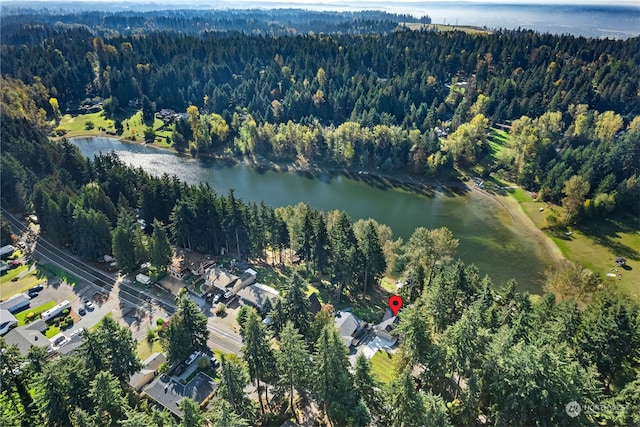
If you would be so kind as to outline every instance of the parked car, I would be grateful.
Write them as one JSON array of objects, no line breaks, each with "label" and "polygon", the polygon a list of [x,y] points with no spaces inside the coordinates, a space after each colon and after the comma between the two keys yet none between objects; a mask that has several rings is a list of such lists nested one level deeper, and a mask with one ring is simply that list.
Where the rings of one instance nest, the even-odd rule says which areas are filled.
[{"label": "parked car", "polygon": [[223,296],[225,298],[223,299],[228,299],[232,297],[233,295],[232,291],[228,291],[226,292],[225,292]]},{"label": "parked car", "polygon": [[220,366],[220,362],[217,360],[215,356],[211,356],[210,361],[211,361],[211,365],[217,368]]},{"label": "parked car", "polygon": [[180,363],[175,369],[173,373],[173,375],[178,376],[182,374],[185,371],[186,367],[184,363]]},{"label": "parked car", "polygon": [[44,286],[38,285],[31,288],[27,291],[28,296],[32,298],[34,298],[38,296],[40,291],[41,292],[44,288],[42,287]]},{"label": "parked car", "polygon": [[221,293],[217,293],[213,296],[212,303],[212,304],[216,304],[220,301],[221,295]]},{"label": "parked car", "polygon": [[199,353],[201,352],[197,351],[195,352],[194,352],[189,356],[185,362],[186,365],[188,366],[192,364],[198,357],[201,354]]},{"label": "parked car", "polygon": [[80,307],[78,310],[78,314],[82,316],[86,315],[86,309],[84,307]]},{"label": "parked car", "polygon": [[93,302],[89,300],[86,300],[84,304],[86,308],[90,311],[93,311],[95,308],[95,306]]}]

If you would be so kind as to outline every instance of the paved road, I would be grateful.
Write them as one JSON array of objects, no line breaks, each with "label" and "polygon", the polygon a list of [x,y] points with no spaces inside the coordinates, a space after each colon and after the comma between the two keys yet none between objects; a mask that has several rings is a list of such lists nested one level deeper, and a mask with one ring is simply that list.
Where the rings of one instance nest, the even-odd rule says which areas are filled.
[{"label": "paved road", "polygon": [[[38,259],[45,260],[71,273],[80,279],[93,285],[107,294],[114,292],[119,299],[131,305],[144,308],[150,304],[159,307],[170,315],[174,314],[177,308],[174,304],[130,285],[127,280],[119,280],[118,276],[104,272],[85,262],[46,240],[43,236],[38,236],[35,248],[35,255]],[[208,327],[210,334],[208,344],[210,348],[228,353],[234,353],[239,354],[242,344],[241,337],[227,326],[219,322],[214,318],[209,318]],[[10,223],[14,230],[27,231],[29,227],[4,209],[2,209],[2,216]]]}]

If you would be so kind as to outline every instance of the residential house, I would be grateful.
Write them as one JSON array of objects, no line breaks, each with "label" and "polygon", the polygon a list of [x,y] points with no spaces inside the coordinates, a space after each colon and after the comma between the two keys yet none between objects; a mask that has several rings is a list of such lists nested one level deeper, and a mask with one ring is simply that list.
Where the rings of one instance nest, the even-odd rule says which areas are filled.
[{"label": "residential house", "polygon": [[9,331],[4,338],[8,345],[17,345],[22,355],[26,356],[32,346],[44,347],[49,349],[51,345],[50,341],[44,334],[46,330],[47,326],[44,320],[37,320],[26,325],[17,327]]},{"label": "residential house", "polygon": [[391,334],[393,330],[397,325],[399,321],[398,316],[391,316],[382,321],[382,322],[374,327],[374,331],[375,335],[391,343],[391,346],[397,342],[397,337]]},{"label": "residential house", "polygon": [[218,387],[218,383],[206,374],[199,372],[191,381],[184,385],[168,375],[163,374],[145,388],[142,394],[155,402],[161,407],[165,408],[181,419],[183,414],[179,408],[179,403],[183,398],[188,397],[192,399],[200,405],[205,404],[214,394]]},{"label": "residential house", "polygon": [[164,353],[156,352],[149,356],[146,360],[142,362],[143,367],[129,379],[128,384],[137,391],[139,391],[153,380],[158,373],[158,370],[162,364],[166,362],[166,356]]},{"label": "residential house", "polygon": [[215,266],[211,266],[204,274],[205,283],[202,287],[208,289],[216,288],[224,292],[228,291],[233,289],[235,285],[239,278],[223,269]]},{"label": "residential house", "polygon": [[346,346],[349,347],[351,346],[360,328],[360,320],[356,316],[349,312],[337,311],[334,319],[335,325],[339,331],[342,338]]},{"label": "residential house", "polygon": [[24,309],[30,306],[30,301],[31,299],[28,294],[23,292],[15,295],[5,301],[0,303],[0,309],[8,310],[11,313],[15,313]]},{"label": "residential house", "polygon": [[258,311],[263,312],[268,306],[267,300],[268,301],[273,308],[279,296],[279,292],[273,288],[266,285],[256,283],[245,287],[237,292],[237,294],[245,304],[255,307]]},{"label": "residential house", "polygon": [[6,334],[12,327],[17,326],[18,322],[16,318],[6,309],[0,309],[0,335]]},{"label": "residential house", "polygon": [[257,272],[250,268],[248,268],[242,273],[238,279],[233,287],[232,291],[235,295],[242,289],[252,284],[256,281],[257,276]]}]

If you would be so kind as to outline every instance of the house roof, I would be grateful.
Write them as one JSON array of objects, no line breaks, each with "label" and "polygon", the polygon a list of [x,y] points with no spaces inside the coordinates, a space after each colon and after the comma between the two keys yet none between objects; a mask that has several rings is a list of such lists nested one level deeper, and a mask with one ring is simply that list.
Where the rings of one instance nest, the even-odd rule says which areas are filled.
[{"label": "house roof", "polygon": [[44,336],[41,332],[33,328],[34,325],[30,325],[26,326],[22,326],[15,328],[7,333],[4,338],[8,345],[17,345],[22,355],[27,355],[29,350],[32,346],[49,347],[51,343],[49,339]]},{"label": "house roof", "polygon": [[398,320],[398,316],[394,316],[385,320],[379,324],[374,328],[377,330],[383,330],[387,332],[389,332],[394,329],[395,326]]},{"label": "house roof", "polygon": [[6,300],[0,303],[0,309],[4,309],[11,312],[29,304],[31,298],[27,294],[23,292],[24,293],[19,293]]},{"label": "house roof", "polygon": [[178,406],[180,401],[185,397],[189,397],[200,404],[212,395],[218,387],[218,383],[206,374],[199,372],[190,382],[185,385],[181,384],[171,377],[165,374],[161,375],[144,390],[144,393],[160,405],[167,409],[179,417],[183,416]]},{"label": "house roof", "polygon": [[334,319],[335,325],[338,329],[342,338],[345,342],[345,344],[349,347],[353,339],[354,335],[357,330],[359,326],[359,321],[356,316],[349,312],[337,311]]},{"label": "house roof", "polygon": [[255,284],[246,287],[238,291],[237,295],[241,297],[245,302],[255,306],[259,308],[262,308],[268,299],[273,301],[279,297],[279,293],[277,290],[265,285]]},{"label": "house roof", "polygon": [[318,297],[316,293],[311,293],[308,297],[310,304],[309,310],[311,314],[315,315],[316,314],[320,311],[322,307]]},{"label": "house roof", "polygon": [[223,290],[229,290],[226,288],[232,288],[235,283],[238,279],[238,277],[222,269],[218,268],[214,266],[208,269],[205,273],[205,277],[207,282],[211,285]]},{"label": "house roof", "polygon": [[160,366],[167,360],[164,353],[157,352],[150,355],[146,360],[142,362],[142,368],[129,379],[128,383],[134,388],[138,390],[148,383],[155,375]]},{"label": "house roof", "polygon": [[0,329],[4,330],[5,326],[7,329],[13,325],[17,325],[18,323],[17,319],[7,310],[5,309],[0,309]]}]

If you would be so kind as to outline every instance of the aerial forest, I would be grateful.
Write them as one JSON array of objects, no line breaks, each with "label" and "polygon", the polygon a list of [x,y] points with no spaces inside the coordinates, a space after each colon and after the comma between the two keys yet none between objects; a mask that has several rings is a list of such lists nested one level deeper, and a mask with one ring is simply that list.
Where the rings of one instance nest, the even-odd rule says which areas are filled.
[{"label": "aerial forest", "polygon": [[[87,160],[65,137],[59,123],[62,114],[77,114],[85,99],[101,98],[104,114],[117,124],[128,109],[141,110],[146,120],[165,108],[180,113],[166,142],[177,151],[197,156],[223,155],[291,162],[301,158],[318,167],[406,174],[423,181],[450,180],[462,170],[478,167],[481,175],[501,174],[549,203],[563,204],[570,222],[622,212],[640,213],[640,39],[600,40],[522,30],[475,33],[415,30],[402,23],[429,23],[429,19],[374,13],[325,19],[321,32],[295,12],[271,15],[255,11],[218,21],[218,29],[204,25],[209,12],[46,15],[39,21],[27,12],[2,16],[0,103],[2,140],[0,190],[3,210],[38,216],[44,237],[88,261],[112,253],[121,272],[130,273],[149,260],[153,279],[162,278],[174,247],[280,265],[289,262],[297,267],[270,315],[275,323],[267,329],[256,312],[245,313],[243,355],[222,360],[220,389],[210,410],[202,411],[190,400],[183,401],[181,422],[151,407],[125,384],[140,366],[129,331],[107,321],[84,336],[79,354],[51,361],[34,349],[26,359],[0,339],[2,383],[0,425],[244,426],[266,425],[297,417],[295,406],[315,401],[331,426],[508,425],[623,425],[640,423],[640,317],[638,305],[587,269],[569,262],[547,273],[545,290],[554,291],[535,296],[516,292],[514,282],[496,283],[456,257],[457,239],[448,229],[419,228],[404,242],[389,227],[374,220],[352,219],[343,211],[323,212],[305,204],[276,208],[239,199],[232,191],[221,195],[208,185],[188,185],[174,175],[152,176],[108,153]],[[400,339],[390,383],[382,385],[363,356],[350,366],[348,351],[332,323],[333,308],[328,304],[312,319],[302,298],[310,280],[326,283],[333,302],[345,297],[366,298],[385,274],[403,278],[404,307],[394,332]],[[505,129],[509,139],[497,159],[484,163],[492,149],[486,135],[493,129]],[[583,415],[573,419],[565,406],[574,400],[582,403]],[[183,353],[179,342],[165,337],[167,348]],[[242,391],[252,382],[257,388],[257,401]],[[194,308],[178,300],[180,315]],[[243,32],[243,24],[254,19],[257,23]],[[286,24],[268,26],[269,18]]]}]

